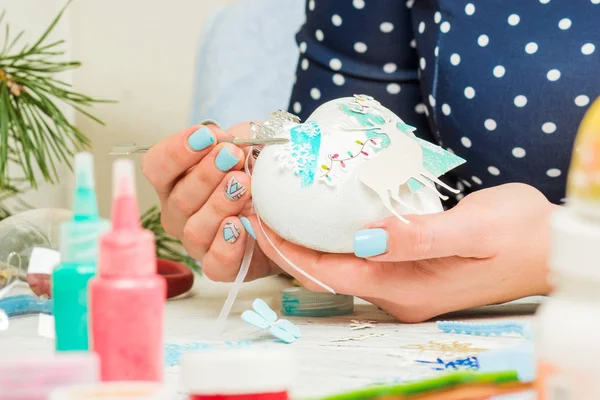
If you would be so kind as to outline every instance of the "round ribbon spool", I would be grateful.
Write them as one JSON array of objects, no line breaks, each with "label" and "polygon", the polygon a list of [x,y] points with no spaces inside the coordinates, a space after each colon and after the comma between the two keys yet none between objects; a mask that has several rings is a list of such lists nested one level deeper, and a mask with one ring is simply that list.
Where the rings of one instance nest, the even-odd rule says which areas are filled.
[{"label": "round ribbon spool", "polygon": [[181,295],[187,292],[192,288],[194,281],[194,276],[191,270],[182,264],[174,261],[162,259],[157,259],[157,272],[166,279],[167,287],[167,298],[170,299]]}]

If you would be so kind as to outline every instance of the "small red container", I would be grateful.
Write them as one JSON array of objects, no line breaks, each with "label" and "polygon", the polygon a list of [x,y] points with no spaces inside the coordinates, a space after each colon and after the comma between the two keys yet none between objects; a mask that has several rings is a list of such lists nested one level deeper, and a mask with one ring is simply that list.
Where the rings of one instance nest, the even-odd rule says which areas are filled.
[{"label": "small red container", "polygon": [[185,354],[182,360],[182,370],[183,386],[189,394],[189,400],[289,400],[289,390],[293,384],[296,376],[296,368],[295,359],[292,352],[278,346],[277,349],[262,348],[206,350]]}]

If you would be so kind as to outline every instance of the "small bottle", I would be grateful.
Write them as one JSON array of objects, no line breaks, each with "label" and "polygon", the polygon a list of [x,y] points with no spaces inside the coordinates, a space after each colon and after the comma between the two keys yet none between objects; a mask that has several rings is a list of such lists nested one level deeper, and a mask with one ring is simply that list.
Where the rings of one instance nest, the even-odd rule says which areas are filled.
[{"label": "small bottle", "polygon": [[100,237],[98,274],[90,283],[90,301],[91,347],[100,357],[102,381],[162,381],[163,367],[163,329],[164,307],[166,299],[166,282],[157,272],[154,235],[141,227],[135,190],[134,164],[131,160],[116,160],[113,166],[113,188],[112,229]]},{"label": "small bottle", "polygon": [[538,399],[591,400],[600,399],[600,375],[596,364],[600,357],[600,343],[598,336],[600,325],[600,98],[589,109],[579,129],[568,178],[566,206],[558,210],[552,219],[552,236],[550,257],[551,281],[554,287],[554,292],[538,311],[535,337],[538,369]]},{"label": "small bottle", "polygon": [[96,273],[97,268],[98,242],[100,234],[108,230],[110,225],[108,221],[99,218],[96,196],[94,189],[94,179],[93,156],[88,153],[80,153],[75,156],[75,167],[76,185],[73,203],[73,215],[71,221],[63,223],[61,227],[61,264],[53,271],[51,285],[55,323],[56,351],[87,351],[89,347],[88,312],[88,282]]},{"label": "small bottle", "polygon": [[188,400],[290,400],[289,391],[295,380],[297,372],[295,359],[292,352],[285,349],[261,348],[259,349],[218,349],[186,353],[182,359],[182,382],[184,390],[189,394]]},{"label": "small bottle", "polygon": [[22,357],[15,358],[3,356],[0,360],[0,400],[48,400],[50,394],[58,388],[73,385],[98,383],[99,377],[99,362],[97,356],[90,352],[62,352],[50,355],[38,354],[34,357]]}]

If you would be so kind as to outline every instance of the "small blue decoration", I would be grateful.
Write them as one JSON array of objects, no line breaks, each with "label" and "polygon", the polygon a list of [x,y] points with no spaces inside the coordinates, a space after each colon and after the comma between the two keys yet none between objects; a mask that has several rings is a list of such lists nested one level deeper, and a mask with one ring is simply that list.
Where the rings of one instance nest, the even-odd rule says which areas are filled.
[{"label": "small blue decoration", "polygon": [[416,360],[417,363],[424,364],[432,365],[432,369],[438,371],[455,370],[477,370],[480,368],[478,358],[476,357],[466,357],[468,358],[449,361],[445,361],[441,358],[437,358],[436,361],[432,361]]},{"label": "small blue decoration", "polygon": [[[182,344],[172,343],[167,343],[164,345],[165,353],[165,364],[170,367],[179,365],[182,357],[184,353],[196,351],[213,349],[217,347],[216,345],[203,342],[196,341]],[[253,343],[250,341],[227,341],[223,344],[228,348],[237,348],[250,346]]]},{"label": "small blue decoration", "polygon": [[437,321],[436,324],[439,329],[447,333],[452,333],[482,336],[499,336],[505,334],[516,334],[528,339],[532,339],[532,330],[530,324],[525,322],[511,321],[503,321],[487,323],[450,321]]},{"label": "small blue decoration", "polygon": [[289,344],[294,342],[301,337],[301,333],[298,327],[294,325],[291,321],[284,319],[279,319],[276,313],[261,299],[256,299],[252,305],[254,311],[250,310],[245,311],[241,316],[242,320],[251,325],[261,330],[269,329],[271,335],[284,342]]},{"label": "small blue decoration", "polygon": [[318,124],[312,120],[296,126],[290,130],[291,138],[292,157],[295,161],[297,166],[296,173],[301,179],[302,187],[307,187],[313,184],[318,164],[318,160],[321,143],[321,130]]}]

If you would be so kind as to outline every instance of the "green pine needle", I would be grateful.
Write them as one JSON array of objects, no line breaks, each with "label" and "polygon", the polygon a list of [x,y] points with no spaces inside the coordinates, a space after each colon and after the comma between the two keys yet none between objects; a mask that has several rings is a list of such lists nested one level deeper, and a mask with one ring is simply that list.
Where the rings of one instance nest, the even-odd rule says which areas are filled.
[{"label": "green pine needle", "polygon": [[[72,90],[70,85],[55,78],[56,74],[75,69],[82,65],[78,61],[62,61],[65,51],[60,48],[64,41],[47,41],[48,37],[61,19],[72,0],[68,0],[63,8],[45,31],[33,45],[24,45],[20,50],[16,50],[24,31],[12,37],[9,24],[5,24],[4,37],[0,42],[0,159],[0,191],[12,185],[7,159],[11,162],[11,175],[19,175],[25,178],[30,188],[38,189],[37,173],[43,181],[53,184],[57,183],[60,177],[57,165],[61,162],[70,167],[75,152],[89,148],[91,142],[78,128],[71,124],[59,106],[64,105],[69,106],[98,123],[103,124],[101,120],[89,113],[86,109],[97,103],[109,102],[90,97]],[[5,12],[0,15],[0,29],[4,18]]]}]

